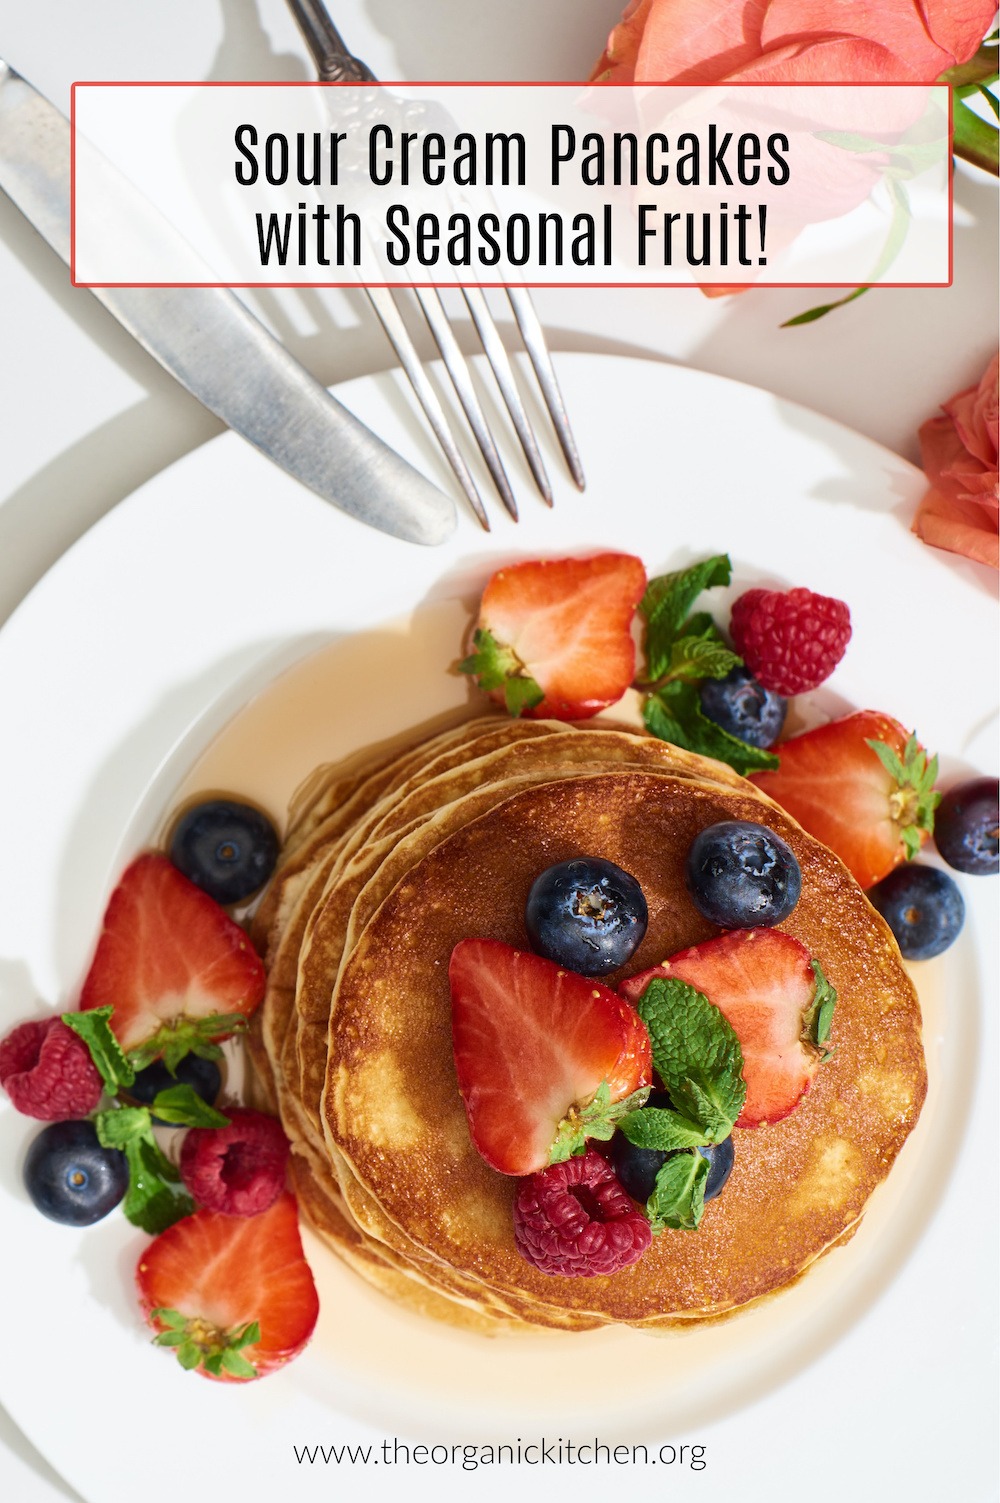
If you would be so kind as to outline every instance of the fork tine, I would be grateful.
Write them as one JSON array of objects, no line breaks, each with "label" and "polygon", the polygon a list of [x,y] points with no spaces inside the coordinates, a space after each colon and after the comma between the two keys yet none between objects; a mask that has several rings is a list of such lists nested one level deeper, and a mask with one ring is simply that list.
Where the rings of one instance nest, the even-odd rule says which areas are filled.
[{"label": "fork tine", "polygon": [[572,477],[579,490],[585,490],[586,482],[581,460],[547,346],[543,330],[529,292],[526,288],[507,287],[507,292],[518,326],[542,392]]},{"label": "fork tine", "polygon": [[367,287],[365,291],[394,349],[429,422],[464,492],[484,529],[489,532],[490,526],[483,502],[454,437],[443,410],[390,291],[377,287]]},{"label": "fork tine", "polygon": [[463,292],[476,328],[539,490],[547,505],[553,506],[553,494],[537,441],[518,391],[510,362],[482,290],[478,287],[464,286]]},{"label": "fork tine", "polygon": [[470,370],[459,346],[439,293],[433,288],[414,288],[414,293],[427,321],[467,418],[476,438],[502,501],[513,519],[518,521],[518,509],[511,487],[474,387]]}]

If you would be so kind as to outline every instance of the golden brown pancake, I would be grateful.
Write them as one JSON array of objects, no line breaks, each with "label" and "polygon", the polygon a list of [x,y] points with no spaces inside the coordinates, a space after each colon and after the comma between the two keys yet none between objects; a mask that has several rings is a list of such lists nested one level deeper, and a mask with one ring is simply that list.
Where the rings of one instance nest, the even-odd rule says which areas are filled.
[{"label": "golden brown pancake", "polygon": [[[601,727],[580,730],[538,721],[534,735],[510,734],[519,723],[490,718],[433,738],[370,772],[327,770],[300,804],[299,835],[264,906],[271,980],[254,1054],[294,1144],[305,1212],[333,1247],[377,1287],[434,1315],[457,1307],[457,1323],[494,1331],[522,1322],[577,1329],[612,1320],[654,1325],[721,1315],[788,1284],[829,1246],[849,1236],[916,1119],[925,1089],[917,1003],[889,932],[837,859],[729,769],[647,738]],[[574,854],[602,855],[634,872],[650,907],[650,930],[628,969],[631,974],[718,932],[694,910],[683,884],[683,861],[696,831],[725,817],[755,819],[774,827],[795,850],[803,870],[803,896],[784,928],[808,945],[840,993],[832,1038],[838,1050],[796,1112],[781,1124],[736,1134],[736,1166],[724,1195],[708,1206],[699,1232],[664,1232],[638,1265],[607,1278],[570,1279],[542,1274],[521,1259],[513,1243],[511,1208],[516,1182],[490,1171],[472,1146],[452,1062],[447,960],[459,938],[487,935],[526,949],[523,914],[526,892],[541,869]]]}]

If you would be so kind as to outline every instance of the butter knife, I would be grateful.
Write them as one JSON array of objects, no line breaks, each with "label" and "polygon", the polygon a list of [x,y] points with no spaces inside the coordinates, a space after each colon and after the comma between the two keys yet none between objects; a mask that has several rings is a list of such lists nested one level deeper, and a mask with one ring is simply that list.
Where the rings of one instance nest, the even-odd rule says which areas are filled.
[{"label": "butter knife", "polygon": [[[221,420],[319,496],[363,522],[406,541],[429,545],[441,544],[457,524],[454,502],[338,403],[227,289],[195,287],[142,288],[94,287],[92,293],[153,357]],[[68,265],[70,257],[70,121],[0,58],[0,187]],[[109,163],[104,185],[110,210],[131,234],[173,238],[178,251],[191,260],[192,249]],[[206,268],[200,280],[214,280]]]}]

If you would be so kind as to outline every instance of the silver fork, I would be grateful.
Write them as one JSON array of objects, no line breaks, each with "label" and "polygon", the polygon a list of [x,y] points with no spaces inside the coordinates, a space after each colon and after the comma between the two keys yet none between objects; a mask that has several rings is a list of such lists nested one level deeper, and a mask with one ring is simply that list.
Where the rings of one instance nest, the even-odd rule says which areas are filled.
[{"label": "silver fork", "polygon": [[[489,531],[487,511],[444,411],[408,331],[399,304],[389,288],[364,289],[409,380],[432,429],[482,526]],[[411,288],[421,308],[501,500],[514,520],[518,518],[517,502],[440,294],[434,288]],[[462,288],[466,304],[535,481],[546,504],[552,506],[552,491],[536,437],[516,384],[512,366],[482,288]],[[527,289],[507,287],[506,294],[572,477],[579,489],[586,487],[581,461],[538,316]],[[367,65],[351,54],[321,0],[286,0],[313,58],[320,82],[377,82]]]}]

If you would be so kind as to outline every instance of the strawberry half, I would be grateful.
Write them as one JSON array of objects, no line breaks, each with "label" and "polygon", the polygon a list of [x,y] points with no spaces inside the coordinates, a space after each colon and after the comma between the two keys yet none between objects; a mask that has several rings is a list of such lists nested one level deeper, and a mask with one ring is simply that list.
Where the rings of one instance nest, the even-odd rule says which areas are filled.
[{"label": "strawberry half", "polygon": [[635,1003],[655,977],[675,977],[694,987],[723,1013],[739,1039],[744,1061],[742,1074],[747,1086],[746,1100],[735,1125],[744,1129],[777,1122],[791,1113],[808,1089],[827,1053],[824,1048],[837,995],[800,941],[778,930],[762,928],[729,932],[680,953],[621,984],[621,992]]},{"label": "strawberry half", "polygon": [[515,716],[572,720],[590,717],[620,699],[635,677],[635,649],[631,633],[634,612],[647,586],[642,561],[630,555],[607,553],[588,558],[534,561],[512,565],[493,574],[483,594],[472,655],[460,664],[460,671],[476,676],[479,686]]},{"label": "strawberry half", "polygon": [[140,1302],[146,1320],[157,1332],[157,1344],[174,1348],[182,1365],[224,1382],[264,1376],[300,1353],[312,1334],[320,1307],[313,1277],[303,1252],[294,1197],[285,1192],[267,1211],[247,1219],[204,1209],[180,1220],[156,1238],[140,1256],[136,1276]]},{"label": "strawberry half", "polygon": [[449,972],[456,1070],[473,1142],[485,1161],[502,1174],[529,1175],[572,1154],[590,1137],[610,1138],[616,1107],[651,1083],[651,1048],[648,1033],[632,1007],[610,989],[537,956],[493,940],[471,939],[460,942],[452,953]]},{"label": "strawberry half", "polygon": [[931,759],[899,722],[880,712],[862,710],[788,740],[777,748],[781,763],[776,770],[754,773],[750,780],[785,808],[807,831],[835,851],[863,889],[872,886],[902,862],[915,856],[933,828],[934,810],[941,797],[933,788],[938,770],[937,757]]},{"label": "strawberry half", "polygon": [[262,1001],[266,979],[264,968],[244,932],[216,903],[180,873],[163,855],[145,854],[130,865],[111,896],[94,960],[82,988],[80,1010],[112,1005],[111,1026],[124,1051],[132,1053],[136,1069],[162,1054],[171,1068],[186,1052],[217,1053],[211,1041],[235,1031]]}]

